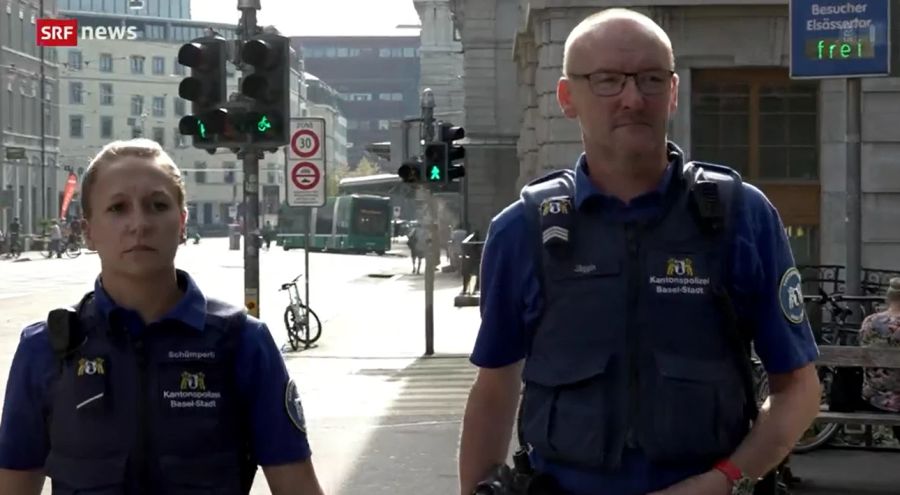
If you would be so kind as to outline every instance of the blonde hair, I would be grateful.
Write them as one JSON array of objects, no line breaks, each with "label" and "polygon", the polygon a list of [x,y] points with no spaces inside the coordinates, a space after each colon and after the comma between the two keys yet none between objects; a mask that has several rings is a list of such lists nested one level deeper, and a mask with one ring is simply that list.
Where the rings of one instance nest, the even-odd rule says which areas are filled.
[{"label": "blonde hair", "polygon": [[626,19],[636,22],[654,34],[667,49],[669,56],[670,68],[674,70],[674,57],[671,40],[668,35],[654,20],[642,13],[627,8],[609,8],[593,14],[581,21],[570,33],[565,43],[563,59],[563,74],[569,74],[569,61],[571,46],[583,35],[593,30],[597,26],[611,20]]},{"label": "blonde hair", "polygon": [[97,155],[93,158],[83,176],[80,196],[81,206],[84,218],[90,217],[91,213],[90,198],[92,189],[97,179],[97,175],[101,168],[123,158],[133,157],[151,159],[165,171],[176,191],[176,199],[179,206],[182,210],[186,209],[185,201],[186,193],[183,177],[180,170],[169,155],[162,148],[157,142],[142,138],[113,141],[104,146]]}]

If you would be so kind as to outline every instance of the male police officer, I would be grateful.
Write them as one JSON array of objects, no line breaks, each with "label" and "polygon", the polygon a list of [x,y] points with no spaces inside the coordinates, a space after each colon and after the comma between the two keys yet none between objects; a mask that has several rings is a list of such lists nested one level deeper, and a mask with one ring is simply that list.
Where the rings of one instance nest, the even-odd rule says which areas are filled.
[{"label": "male police officer", "polygon": [[[580,123],[585,152],[572,169],[552,174],[525,187],[521,198],[493,219],[482,256],[482,323],[471,360],[480,370],[469,397],[464,420],[459,459],[461,494],[466,495],[506,457],[521,384],[525,383],[518,427],[535,470],[559,486],[552,493],[603,495],[722,495],[742,492],[781,461],[817,414],[820,388],[813,363],[818,353],[798,295],[800,280],[777,212],[758,189],[743,183],[725,167],[687,163],[681,150],[666,140],[667,121],[675,110],[678,84],[671,44],[665,32],[649,18],[629,10],[611,9],[586,19],[571,34],[565,46],[564,74],[556,91],[564,114]],[[771,394],[749,431],[755,408],[747,403],[746,350],[749,336],[769,375]]]}]

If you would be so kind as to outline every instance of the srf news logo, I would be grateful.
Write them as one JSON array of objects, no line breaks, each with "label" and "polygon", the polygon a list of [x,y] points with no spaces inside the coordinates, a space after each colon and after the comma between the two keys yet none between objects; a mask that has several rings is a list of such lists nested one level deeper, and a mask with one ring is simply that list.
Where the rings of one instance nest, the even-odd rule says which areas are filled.
[{"label": "srf news logo", "polygon": [[78,19],[37,19],[36,26],[36,40],[38,46],[77,46],[79,38],[87,40],[135,40],[138,36],[137,28],[133,26],[83,26],[79,30]]}]

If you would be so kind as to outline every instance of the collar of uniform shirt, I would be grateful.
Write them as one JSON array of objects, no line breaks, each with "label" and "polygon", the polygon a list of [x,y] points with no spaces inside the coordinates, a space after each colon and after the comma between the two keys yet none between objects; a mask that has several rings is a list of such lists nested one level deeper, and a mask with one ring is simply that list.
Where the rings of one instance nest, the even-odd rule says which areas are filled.
[{"label": "collar of uniform shirt", "polygon": [[627,205],[618,198],[608,194],[600,188],[596,187],[590,179],[586,159],[586,154],[582,153],[575,165],[575,207],[580,210],[586,201],[595,202],[606,212],[610,213],[615,217],[628,220],[636,214],[641,217],[645,215],[650,216],[661,208],[665,193],[671,181],[673,172],[676,168],[675,164],[680,163],[680,154],[677,147],[670,143],[669,148],[670,161],[656,189],[632,199]]},{"label": "collar of uniform shirt", "polygon": [[[199,288],[188,274],[181,270],[176,270],[178,286],[185,291],[182,297],[175,307],[162,317],[159,321],[172,320],[177,320],[199,331],[204,331],[206,316],[206,299]],[[103,288],[100,276],[95,282],[95,299],[96,309],[103,318],[108,322],[112,312],[116,311],[121,313],[126,326],[132,333],[138,332],[145,326],[137,312],[123,308],[117,305]]]}]

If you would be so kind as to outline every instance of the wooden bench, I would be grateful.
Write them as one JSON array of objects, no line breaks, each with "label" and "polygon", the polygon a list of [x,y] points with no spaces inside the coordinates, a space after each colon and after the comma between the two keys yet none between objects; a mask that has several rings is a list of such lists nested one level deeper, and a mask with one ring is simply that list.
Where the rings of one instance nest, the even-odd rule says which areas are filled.
[{"label": "wooden bench", "polygon": [[[851,346],[840,346],[824,345],[819,347],[820,357],[816,362],[816,366],[849,367],[870,367],[900,369],[900,349],[890,348],[870,348]],[[856,412],[841,412],[821,411],[817,417],[815,422],[824,422],[863,425],[877,425],[900,426],[900,413],[862,411]]]}]

